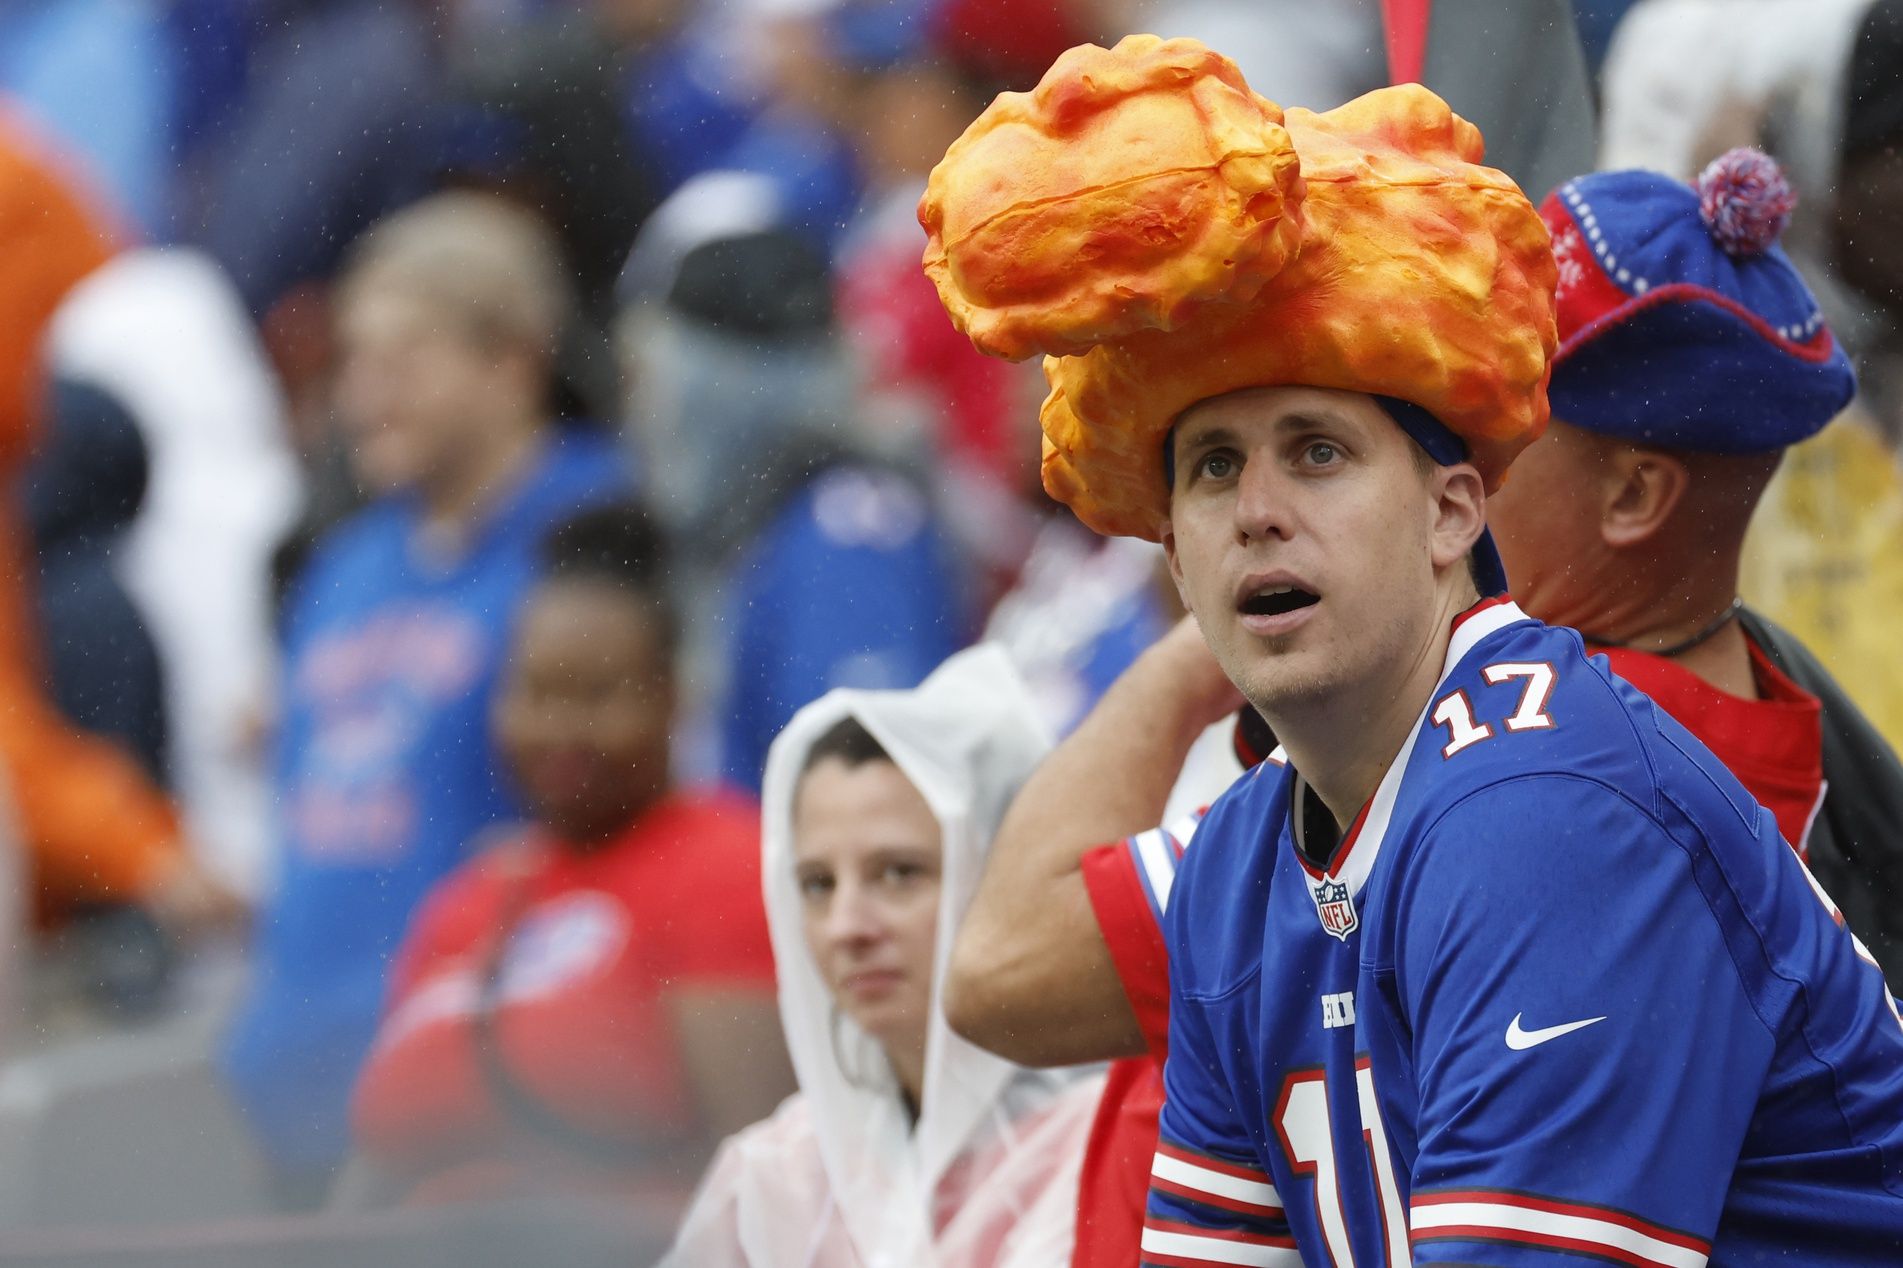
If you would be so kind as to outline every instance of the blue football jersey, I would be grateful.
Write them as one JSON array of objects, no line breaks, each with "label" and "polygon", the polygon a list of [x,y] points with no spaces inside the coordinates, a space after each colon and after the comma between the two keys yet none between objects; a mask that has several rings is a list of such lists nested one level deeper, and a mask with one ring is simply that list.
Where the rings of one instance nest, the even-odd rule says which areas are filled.
[{"label": "blue football jersey", "polygon": [[1260,765],[1212,807],[1183,861],[1165,914],[1172,992],[1167,1090],[1143,1243],[1143,1264],[1390,1268],[1411,1263],[1542,1267],[1604,1262],[1650,1268],[1751,1265],[1903,1265],[1903,1024],[1881,978],[1763,810],[1694,737],[1586,653],[1576,633],[1544,626],[1498,599],[1469,610],[1455,627],[1442,678],[1407,744],[1323,868],[1296,847],[1307,789],[1293,766]]}]

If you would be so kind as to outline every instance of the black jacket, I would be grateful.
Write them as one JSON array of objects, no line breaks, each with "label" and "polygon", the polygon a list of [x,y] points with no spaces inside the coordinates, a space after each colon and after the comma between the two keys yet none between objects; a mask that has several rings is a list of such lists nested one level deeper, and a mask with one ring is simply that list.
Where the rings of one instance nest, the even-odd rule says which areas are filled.
[{"label": "black jacket", "polygon": [[115,742],[136,758],[156,782],[166,781],[168,738],[162,664],[145,622],[117,578],[112,554],[140,509],[147,486],[148,451],[137,425],[119,401],[95,386],[60,379],[52,385],[42,446],[28,470],[22,500],[38,563],[37,602],[48,696],[67,718],[85,730]]},{"label": "black jacket", "polygon": [[1850,930],[1865,944],[1881,966],[1893,994],[1903,993],[1903,762],[1816,658],[1792,635],[1748,608],[1739,617],[1746,633],[1793,682],[1819,699],[1822,707],[1822,767],[1826,787],[1823,804],[1810,833],[1808,853],[1811,872],[1841,909]]}]

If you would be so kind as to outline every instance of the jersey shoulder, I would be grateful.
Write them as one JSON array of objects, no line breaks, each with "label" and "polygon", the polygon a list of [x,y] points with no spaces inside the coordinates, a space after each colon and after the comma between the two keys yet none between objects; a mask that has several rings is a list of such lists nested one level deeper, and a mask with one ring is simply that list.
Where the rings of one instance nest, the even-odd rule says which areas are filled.
[{"label": "jersey shoulder", "polygon": [[1707,750],[1643,694],[1616,676],[1604,658],[1589,656],[1577,632],[1526,619],[1481,640],[1444,679],[1427,707],[1408,772],[1407,793],[1446,807],[1500,780],[1549,775],[1601,785],[1654,817],[1667,814],[1668,790],[1703,800],[1715,796],[1730,804],[1732,817],[1754,822],[1755,803]]},{"label": "jersey shoulder", "polygon": [[1287,811],[1291,772],[1279,762],[1264,761],[1238,779],[1208,809],[1194,829],[1194,847],[1183,852],[1164,913],[1164,926],[1174,990],[1196,996],[1223,992],[1248,977],[1260,963],[1261,937]]},{"label": "jersey shoulder", "polygon": [[1522,620],[1481,641],[1442,682],[1427,710],[1409,762],[1396,816],[1408,824],[1410,839],[1435,834],[1441,820],[1476,797],[1490,806],[1514,806],[1510,821],[1488,814],[1505,849],[1531,838],[1578,840],[1577,826],[1619,802],[1696,855],[1712,845],[1757,854],[1769,817],[1737,780],[1698,740],[1636,688],[1615,676],[1604,657],[1588,656],[1577,632]]}]

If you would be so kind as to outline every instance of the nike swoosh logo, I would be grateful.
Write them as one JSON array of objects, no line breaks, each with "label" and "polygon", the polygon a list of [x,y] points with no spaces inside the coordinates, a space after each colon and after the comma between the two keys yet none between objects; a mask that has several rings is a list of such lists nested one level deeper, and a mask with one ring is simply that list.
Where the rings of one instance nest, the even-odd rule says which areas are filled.
[{"label": "nike swoosh logo", "polygon": [[1526,1050],[1607,1019],[1603,1016],[1563,1024],[1531,1031],[1524,1030],[1521,1026],[1522,1014],[1516,1014],[1506,1032],[1507,1047],[1516,1051]]}]

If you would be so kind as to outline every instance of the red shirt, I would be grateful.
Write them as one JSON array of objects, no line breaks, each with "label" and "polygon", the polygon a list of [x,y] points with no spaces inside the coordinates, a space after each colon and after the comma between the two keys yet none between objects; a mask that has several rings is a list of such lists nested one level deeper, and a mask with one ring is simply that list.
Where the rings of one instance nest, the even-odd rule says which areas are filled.
[{"label": "red shirt", "polygon": [[1761,699],[1747,699],[1724,692],[1673,661],[1629,649],[1600,649],[1617,675],[1644,693],[1708,747],[1762,806],[1773,812],[1784,839],[1805,857],[1809,830],[1823,796],[1821,709],[1820,702],[1781,673],[1755,644],[1748,644]]},{"label": "red shirt", "polygon": [[666,995],[683,987],[744,985],[772,995],[773,961],[761,894],[757,806],[735,793],[671,794],[607,844],[585,854],[539,834],[483,855],[442,881],[421,907],[395,965],[384,1021],[356,1089],[352,1118],[360,1146],[386,1170],[417,1182],[412,1198],[472,1197],[513,1188],[528,1176],[563,1172],[612,1177],[617,1169],[513,1113],[497,1093],[478,1049],[477,1009],[486,992],[493,997],[493,1050],[512,1081],[548,1114],[592,1138],[635,1143],[693,1126],[688,1085]]},{"label": "red shirt", "polygon": [[1145,844],[1138,838],[1092,850],[1081,861],[1082,873],[1098,923],[1151,1055],[1112,1062],[1087,1144],[1079,1185],[1079,1212],[1072,1263],[1077,1268],[1132,1265],[1139,1261],[1141,1229],[1164,1094],[1162,1068],[1167,1052],[1169,1008],[1168,958],[1160,921],[1162,897],[1155,893],[1167,864],[1157,848],[1179,856],[1179,842],[1160,829]]}]

